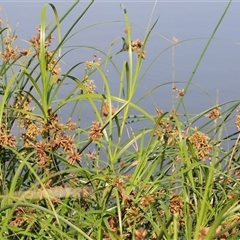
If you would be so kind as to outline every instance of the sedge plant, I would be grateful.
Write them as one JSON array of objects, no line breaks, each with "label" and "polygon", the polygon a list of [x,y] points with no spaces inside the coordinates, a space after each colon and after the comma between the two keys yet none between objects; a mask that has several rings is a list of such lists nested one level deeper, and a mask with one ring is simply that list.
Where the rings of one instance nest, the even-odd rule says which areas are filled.
[{"label": "sedge plant", "polygon": [[[143,40],[132,40],[131,25],[125,6],[121,5],[126,26],[124,30],[125,36],[114,40],[107,54],[91,45],[86,47],[102,54],[103,60],[96,55],[92,60],[79,62],[62,74],[61,65],[65,56],[74,52],[73,48],[66,50],[67,41],[74,36],[73,29],[94,2],[92,1],[62,36],[61,24],[80,2],[76,0],[61,18],[54,4],[46,4],[42,7],[40,22],[36,35],[29,40],[29,48],[19,50],[15,33],[11,33],[8,25],[0,27],[1,42],[0,91],[1,96],[0,111],[0,239],[190,239],[235,239],[239,237],[239,143],[240,115],[237,111],[240,102],[237,100],[217,105],[193,116],[189,114],[184,102],[184,98],[204,55],[213,39],[230,5],[230,1],[202,52],[184,90],[173,86],[178,102],[167,112],[157,109],[154,115],[137,104],[153,91],[157,91],[162,85],[157,86],[138,100],[134,100],[142,79],[146,75],[140,71],[147,55],[146,44],[157,22],[149,23]],[[110,66],[116,70],[119,93],[115,95],[103,66]],[[223,135],[224,130],[234,122],[237,129],[233,134]],[[112,47],[118,40],[123,41],[122,49],[116,53],[112,53]],[[118,54],[125,54],[126,60],[118,67],[114,60]],[[54,16],[50,25],[46,23],[47,8],[52,10]],[[96,74],[101,80],[102,90],[96,86],[93,78]],[[60,92],[69,84],[72,88],[62,98]],[[82,68],[82,78],[76,77],[73,72],[77,68]],[[175,42],[160,53],[157,58],[163,53],[181,42]],[[57,35],[56,46],[52,47],[53,33]],[[86,106],[92,119],[89,123],[85,112]],[[206,121],[197,127],[192,127],[202,119]],[[64,113],[67,108],[71,110],[68,116]],[[139,121],[141,127],[137,130],[131,126],[139,126]],[[181,107],[185,113],[177,113]],[[147,69],[148,72],[155,59]],[[171,82],[165,84],[171,86]]]}]

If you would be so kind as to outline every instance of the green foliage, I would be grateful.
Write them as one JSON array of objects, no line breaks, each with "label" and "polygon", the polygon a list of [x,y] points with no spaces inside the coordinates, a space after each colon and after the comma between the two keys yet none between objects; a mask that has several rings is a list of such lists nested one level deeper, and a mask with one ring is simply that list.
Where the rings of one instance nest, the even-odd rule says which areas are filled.
[{"label": "green foliage", "polygon": [[[1,97],[0,116],[0,239],[7,239],[200,239],[239,239],[239,153],[239,136],[233,144],[231,139],[239,134],[240,124],[240,114],[236,112],[240,101],[233,101],[215,106],[194,116],[189,115],[184,104],[184,98],[203,57],[230,5],[230,1],[205,47],[184,90],[178,90],[175,85],[173,90],[178,96],[178,101],[168,113],[157,109],[155,115],[140,107],[137,100],[133,100],[138,91],[138,87],[145,74],[141,75],[141,70],[146,53],[145,49],[147,41],[157,22],[148,25],[143,41],[132,40],[129,16],[125,7],[121,5],[126,25],[122,50],[111,55],[112,46],[107,54],[97,49],[105,58],[102,62],[96,55],[92,61],[80,62],[73,66],[65,73],[61,73],[60,63],[70,51],[62,54],[62,50],[69,38],[73,36],[72,30],[86,13],[93,1],[86,8],[69,28],[65,35],[61,36],[61,24],[80,1],[76,1],[61,19],[54,5],[48,3],[42,7],[40,26],[35,37],[30,38],[28,49],[19,51],[16,46],[15,32],[10,36],[9,26],[1,28],[0,37],[1,41],[0,90]],[[110,63],[119,77],[119,95],[114,95],[108,77],[103,67]],[[229,123],[235,120],[237,129],[235,133],[224,138],[222,133]],[[116,55],[128,53],[128,60],[123,62],[121,70],[114,62]],[[92,79],[96,74],[101,77],[103,90],[99,91]],[[49,6],[53,12],[54,19],[49,26],[46,22],[46,13]],[[59,94],[70,83],[73,88],[63,97],[59,99]],[[83,75],[80,80],[73,73],[77,67],[83,67]],[[51,51],[52,35],[58,33],[57,45]],[[89,124],[84,111],[86,107],[93,118]],[[72,112],[61,120],[61,114],[68,108]],[[204,123],[196,128],[192,128],[200,118]],[[137,126],[141,121],[141,127],[133,132],[130,126]],[[177,110],[181,108],[185,110],[183,115],[178,115]],[[144,96],[145,97],[162,86],[157,86]],[[168,49],[182,43],[173,42]],[[113,45],[120,39],[113,40]],[[77,116],[77,121],[72,120]]]}]

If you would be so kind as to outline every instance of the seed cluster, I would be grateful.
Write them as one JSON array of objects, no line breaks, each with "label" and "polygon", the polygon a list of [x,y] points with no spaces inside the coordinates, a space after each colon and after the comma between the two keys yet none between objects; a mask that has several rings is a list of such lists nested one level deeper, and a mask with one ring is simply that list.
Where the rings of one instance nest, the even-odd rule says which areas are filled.
[{"label": "seed cluster", "polygon": [[1,124],[0,129],[0,151],[4,149],[6,146],[11,147],[15,147],[16,145],[16,143],[15,136],[14,136],[11,134],[9,128],[8,130],[6,124],[2,123],[4,124]]},{"label": "seed cluster", "polygon": [[[139,40],[140,39],[135,39],[137,40],[131,40],[131,50],[136,53],[137,53],[137,56],[143,58],[141,59],[145,59],[146,55],[146,51],[142,49],[144,48],[144,42]],[[129,46],[126,42],[125,44],[124,42],[123,51],[127,51],[129,50]],[[123,29],[124,33],[128,34],[128,30],[125,28]],[[123,37],[124,41],[127,41],[124,39]],[[131,32],[131,27],[130,30]]]},{"label": "seed cluster", "polygon": [[[178,117],[181,115],[174,110],[173,110],[169,117],[167,118],[162,119],[158,122],[159,116],[160,118],[164,111],[156,109],[157,114],[156,117],[157,128],[155,130],[154,135],[158,137],[159,140],[169,146],[173,147],[177,146],[180,140],[179,133],[180,135],[179,130],[174,120],[173,116]],[[196,157],[201,160],[205,160],[210,157],[211,152],[213,147],[211,143],[209,142],[209,138],[206,134],[201,132],[196,129],[194,129],[194,130],[191,134],[187,131],[182,130],[181,135],[183,140],[184,139],[189,140],[196,154]]]},{"label": "seed cluster", "polygon": [[92,126],[90,130],[89,135],[90,140],[94,141],[98,141],[102,136],[102,130],[100,124],[100,122],[94,121],[92,122]]},{"label": "seed cluster", "polygon": [[238,109],[237,113],[237,117],[235,123],[236,128],[239,130],[240,130],[240,112]]}]

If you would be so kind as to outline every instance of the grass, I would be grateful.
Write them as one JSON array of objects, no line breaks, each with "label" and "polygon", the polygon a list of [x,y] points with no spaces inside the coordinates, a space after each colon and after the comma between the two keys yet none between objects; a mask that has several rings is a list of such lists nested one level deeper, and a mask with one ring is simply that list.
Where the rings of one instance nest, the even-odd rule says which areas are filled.
[{"label": "grass", "polygon": [[[42,9],[40,26],[35,36],[30,39],[28,49],[18,49],[15,33],[10,32],[10,26],[1,26],[0,105],[0,227],[0,239],[186,239],[238,239],[240,230],[239,199],[239,143],[240,113],[237,111],[240,101],[236,100],[217,105],[193,116],[187,112],[184,100],[195,74],[231,3],[230,1],[202,52],[184,89],[179,89],[173,83],[173,94],[178,97],[173,108],[166,112],[157,109],[154,115],[139,106],[138,101],[133,100],[137,93],[142,78],[141,71],[144,59],[148,57],[145,48],[149,37],[157,23],[149,23],[143,40],[132,40],[129,16],[125,7],[121,5],[126,26],[122,50],[112,54],[112,45],[107,53],[99,51],[104,57],[103,61],[96,55],[92,61],[78,62],[65,73],[61,73],[61,64],[67,54],[71,54],[71,50],[61,54],[68,39],[74,36],[73,28],[87,12],[93,1],[86,8],[63,36],[61,32],[61,24],[80,1],[76,1],[60,19],[55,5],[45,4]],[[111,65],[119,75],[118,95],[114,94],[104,69],[105,65]],[[118,67],[114,61],[117,55],[128,52],[128,58]],[[235,132],[228,136],[223,136],[223,130],[234,121],[236,128]],[[49,26],[45,21],[48,7],[53,11],[54,19]],[[57,97],[69,82],[73,88],[62,98]],[[82,66],[83,72],[82,79],[74,76],[73,71]],[[102,86],[98,88],[92,78],[97,75],[102,79]],[[56,46],[52,48],[52,34],[57,34]],[[87,121],[85,107],[93,118],[91,122]],[[61,117],[66,109],[70,110],[69,116]],[[157,86],[144,96],[145,97],[162,86]],[[175,40],[168,48],[182,43]],[[133,132],[132,126],[139,126],[139,121],[141,127]],[[200,121],[204,123],[195,128],[193,126]],[[120,40],[115,38],[113,45]],[[185,112],[177,113],[180,108]]]}]

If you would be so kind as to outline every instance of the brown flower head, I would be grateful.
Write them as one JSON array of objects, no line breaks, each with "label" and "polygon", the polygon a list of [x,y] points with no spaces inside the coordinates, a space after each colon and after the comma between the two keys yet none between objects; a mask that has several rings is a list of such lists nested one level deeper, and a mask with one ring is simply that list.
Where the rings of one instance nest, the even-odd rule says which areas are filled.
[{"label": "brown flower head", "polygon": [[73,123],[70,117],[67,122],[68,129],[71,130],[75,130],[76,129],[76,125],[77,125],[74,121]]},{"label": "brown flower head", "polygon": [[4,146],[13,147],[15,147],[16,143],[15,142],[15,137],[11,134],[10,134],[8,129],[7,131],[5,124],[1,124],[3,125],[0,128],[0,149],[4,148]]},{"label": "brown flower head", "polygon": [[15,217],[17,218],[13,218],[15,219],[10,222],[10,226],[16,227],[20,227],[27,221],[23,218],[25,217]]},{"label": "brown flower head", "polygon": [[204,240],[206,235],[207,235],[208,231],[209,231],[209,227],[201,227],[199,233],[198,240]]},{"label": "brown flower head", "polygon": [[196,132],[192,134],[189,138],[189,140],[194,148],[195,148],[197,155],[198,158],[204,160],[208,157],[209,157],[210,153],[212,149],[212,145],[209,142],[209,137],[205,134],[201,132],[197,131]]},{"label": "brown flower head", "polygon": [[98,154],[97,153],[95,150],[93,152],[86,154],[86,157],[91,158],[89,159],[95,160],[96,159]]},{"label": "brown flower head", "polygon": [[87,70],[95,68],[97,66],[98,68],[101,64],[101,58],[98,58],[97,55],[94,55],[94,57],[92,61],[86,61],[85,64],[85,68],[86,66],[85,70]]},{"label": "brown flower head", "polygon": [[132,51],[137,53],[138,55],[138,57],[140,57],[144,59],[145,59],[146,51],[143,51],[144,42],[143,42],[138,39],[137,39],[133,41],[131,41],[131,45]]},{"label": "brown flower head", "polygon": [[38,47],[40,46],[40,28],[38,27],[36,28],[37,32],[36,36],[31,37],[31,39],[29,41],[33,46]]},{"label": "brown flower head", "polygon": [[[124,27],[123,32],[127,34],[128,33],[128,29],[126,27],[125,29]],[[131,26],[129,29],[131,33]]]},{"label": "brown flower head", "polygon": [[140,201],[141,206],[144,208],[148,206],[155,201],[154,196],[150,194],[149,195],[143,196]]},{"label": "brown flower head", "polygon": [[182,97],[185,95],[185,90],[183,88],[182,90],[178,90],[178,94],[181,98]]},{"label": "brown flower head", "polygon": [[146,51],[138,51],[138,57],[142,57],[140,58],[145,59],[146,55]]},{"label": "brown flower head", "polygon": [[20,54],[26,56],[28,52],[28,50],[24,49],[23,48],[20,52]]},{"label": "brown flower head", "polygon": [[5,37],[4,40],[4,44],[7,45],[11,43],[9,42],[11,42],[9,37]]},{"label": "brown flower head", "polygon": [[83,78],[82,82],[83,86],[84,87],[79,87],[80,90],[83,90],[87,92],[85,93],[91,94],[95,92],[96,88],[96,86],[94,80],[89,79],[88,75],[85,75]]},{"label": "brown flower head", "polygon": [[102,117],[107,117],[109,113],[109,104],[107,100],[104,100],[102,106],[101,113],[102,111]]},{"label": "brown flower head", "polygon": [[147,234],[147,230],[144,228],[140,228],[136,230],[135,230],[134,234],[135,232],[135,239],[138,240],[143,240],[147,238],[145,238]]},{"label": "brown flower head", "polygon": [[[48,60],[47,69],[48,71],[52,73],[53,76],[59,76],[61,72],[61,68],[59,66],[59,62],[56,56],[57,55],[52,55],[55,53],[48,51],[46,51],[46,59]],[[58,80],[57,77],[56,80]]]},{"label": "brown flower head", "polygon": [[57,131],[62,131],[63,133],[63,123],[62,125],[59,121],[58,114],[56,112],[52,112],[52,108],[50,107],[49,106],[48,113],[48,118],[46,122],[42,125],[41,132],[42,133],[50,131],[54,133],[59,132]]},{"label": "brown flower head", "polygon": [[102,130],[100,126],[100,122],[94,121],[92,122],[92,126],[90,130],[89,135],[90,140],[94,141],[98,141],[102,136],[101,130],[102,132]]},{"label": "brown flower head", "polygon": [[238,110],[237,113],[237,117],[235,123],[237,129],[240,130],[240,110]]},{"label": "brown flower head", "polygon": [[7,47],[6,45],[5,51],[1,53],[1,55],[4,61],[6,62],[10,60],[17,60],[18,58],[18,48],[20,47],[16,46],[17,47],[13,48],[12,47],[8,45]]},{"label": "brown flower head", "polygon": [[182,114],[178,113],[175,109],[172,109],[172,113],[169,117],[170,120],[173,120],[175,115],[176,118],[177,117],[178,117]]},{"label": "brown flower head", "polygon": [[218,107],[215,107],[214,109],[209,112],[210,113],[205,116],[209,118],[211,119],[214,119],[219,117],[220,115],[220,111],[218,111],[222,108]]},{"label": "brown flower head", "polygon": [[[107,117],[109,115],[110,111],[109,103],[108,100],[105,99],[103,102],[101,110],[102,114],[102,117]],[[112,114],[115,114],[118,109],[119,108],[112,108]]]},{"label": "brown flower head", "polygon": [[77,152],[78,151],[73,150],[69,151],[67,157],[68,163],[72,165],[77,161],[81,161],[81,155]]},{"label": "brown flower head", "polygon": [[174,195],[170,200],[169,207],[169,211],[173,213],[178,213],[180,215],[182,214],[183,206],[183,204],[178,195]]},{"label": "brown flower head", "polygon": [[136,40],[131,42],[132,50],[135,51],[140,48],[144,45],[144,42],[142,42],[138,39]]},{"label": "brown flower head", "polygon": [[44,168],[46,166],[47,162],[48,156],[46,152],[47,148],[47,144],[41,141],[39,142],[35,145],[35,149],[37,153],[36,156],[38,160],[38,166],[42,168]]},{"label": "brown flower head", "polygon": [[124,185],[124,179],[121,177],[116,177],[113,181],[113,185],[120,190],[122,190],[122,189]]},{"label": "brown flower head", "polygon": [[112,217],[108,217],[108,223],[112,231],[116,231],[118,226],[118,221],[116,217],[110,216]]},{"label": "brown flower head", "polygon": [[185,94],[186,93],[184,89],[179,89],[174,85],[172,88],[172,90],[177,92],[177,94],[176,98],[179,97],[183,97]]},{"label": "brown flower head", "polygon": [[62,133],[59,133],[58,135],[57,133],[54,141],[56,145],[60,147],[65,151],[71,151],[71,150],[74,146],[74,137],[76,136],[72,135],[74,136],[67,136]]}]

